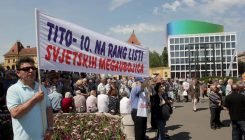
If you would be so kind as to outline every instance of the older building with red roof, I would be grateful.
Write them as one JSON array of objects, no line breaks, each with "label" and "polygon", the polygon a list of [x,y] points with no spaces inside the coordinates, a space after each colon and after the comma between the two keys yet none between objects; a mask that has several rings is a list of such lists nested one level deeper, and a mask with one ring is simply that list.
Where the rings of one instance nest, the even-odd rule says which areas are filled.
[{"label": "older building with red roof", "polygon": [[36,48],[30,48],[30,46],[28,46],[25,48],[20,41],[16,41],[16,43],[14,43],[14,44],[6,54],[4,54],[4,66],[5,68],[9,67],[9,68],[14,70],[15,68],[16,70],[16,62],[20,57],[27,56],[32,57],[35,61],[36,64],[37,60],[36,62],[37,58],[36,60],[37,55],[37,51]]}]

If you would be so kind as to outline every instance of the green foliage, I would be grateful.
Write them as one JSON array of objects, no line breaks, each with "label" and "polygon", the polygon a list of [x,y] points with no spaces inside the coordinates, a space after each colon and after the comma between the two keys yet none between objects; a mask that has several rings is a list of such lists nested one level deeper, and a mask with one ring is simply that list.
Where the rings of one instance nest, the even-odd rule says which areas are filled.
[{"label": "green foliage", "polygon": [[157,67],[161,67],[162,65],[161,58],[159,54],[155,51],[151,52],[150,50],[149,54],[149,58],[150,60],[149,61],[150,65],[149,63],[150,67],[150,68]]},{"label": "green foliage", "polygon": [[164,48],[161,55],[157,52],[155,51],[152,52],[151,50],[149,53],[149,62],[150,68],[159,67],[167,67],[168,65],[168,54],[167,47],[164,47]]},{"label": "green foliage", "polygon": [[162,61],[163,67],[168,67],[168,52],[167,47],[164,47],[164,49],[161,56],[162,57]]},{"label": "green foliage", "polygon": [[238,71],[239,75],[242,75],[245,71],[245,62],[238,61]]}]

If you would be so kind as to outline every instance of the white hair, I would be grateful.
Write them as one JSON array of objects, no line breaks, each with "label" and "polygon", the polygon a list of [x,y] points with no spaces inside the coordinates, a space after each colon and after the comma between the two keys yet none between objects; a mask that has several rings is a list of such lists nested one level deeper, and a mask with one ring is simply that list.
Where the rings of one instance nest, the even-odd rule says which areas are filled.
[{"label": "white hair", "polygon": [[72,94],[70,92],[66,92],[65,94],[65,98],[72,98]]}]

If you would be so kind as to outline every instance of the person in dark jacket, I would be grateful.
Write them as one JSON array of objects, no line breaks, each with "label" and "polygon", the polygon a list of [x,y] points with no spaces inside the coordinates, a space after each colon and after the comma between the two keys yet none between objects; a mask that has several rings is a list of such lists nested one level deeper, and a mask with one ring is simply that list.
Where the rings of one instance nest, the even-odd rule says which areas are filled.
[{"label": "person in dark jacket", "polygon": [[245,96],[242,94],[238,92],[238,86],[236,85],[232,85],[232,93],[226,96],[224,103],[224,108],[228,110],[230,117],[231,122],[232,120],[232,140],[242,140],[242,136],[244,140],[245,138]]},{"label": "person in dark jacket", "polygon": [[220,128],[222,125],[221,121],[220,120],[220,114],[222,107],[222,97],[220,93],[219,94],[219,89],[217,84],[215,84],[210,86],[211,91],[209,96],[210,104],[210,110],[211,116],[210,120],[211,128],[212,129]]},{"label": "person in dark jacket", "polygon": [[[163,117],[162,112],[162,106],[167,105],[171,110],[171,101],[169,100],[168,99],[167,93],[165,92],[164,91],[164,85],[161,83],[157,83],[155,87],[156,94],[153,97],[153,108],[155,108],[155,110],[158,115],[154,116],[157,122],[157,126],[158,130],[157,139],[162,140],[166,139],[165,138],[166,127],[165,129],[165,127],[167,119]],[[170,111],[169,113],[171,113]]]}]

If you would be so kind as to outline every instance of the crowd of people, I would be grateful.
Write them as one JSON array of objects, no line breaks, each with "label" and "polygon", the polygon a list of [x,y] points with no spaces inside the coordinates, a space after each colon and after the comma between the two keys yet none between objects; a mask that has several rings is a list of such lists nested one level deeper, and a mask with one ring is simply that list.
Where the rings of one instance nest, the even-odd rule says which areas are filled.
[{"label": "crowd of people", "polygon": [[[241,137],[245,129],[245,100],[244,102],[245,95],[244,84],[241,80],[234,84],[232,79],[227,80],[211,79],[206,83],[195,78],[186,80],[180,79],[164,79],[158,76],[150,78],[134,77],[123,77],[119,79],[115,77],[101,77],[98,75],[50,71],[41,71],[42,83],[35,82],[36,78],[37,70],[32,59],[28,58],[24,58],[19,60],[17,64],[17,71],[7,70],[1,77],[0,90],[3,91],[0,98],[1,106],[7,105],[11,115],[12,119],[14,134],[14,138],[27,138],[42,139],[45,137],[50,137],[49,130],[51,130],[53,124],[51,114],[60,112],[67,113],[86,113],[102,112],[109,113],[113,115],[122,115],[131,114],[135,129],[135,140],[142,140],[147,139],[145,135],[146,134],[147,112],[145,116],[140,110],[146,111],[150,108],[151,116],[151,127],[158,130],[158,139],[163,140],[168,138],[165,126],[170,117],[173,112],[174,106],[174,102],[189,102],[189,97],[191,97],[191,101],[193,105],[193,112],[197,111],[200,98],[208,98],[210,102],[210,111],[211,115],[210,122],[211,129],[217,129],[223,126],[220,120],[220,112],[224,109],[228,110],[231,117],[234,137]],[[32,128],[29,120],[35,117],[36,123],[40,126],[40,129]],[[43,112],[47,112],[45,120],[43,118]],[[234,103],[239,101],[240,105],[235,106]],[[37,109],[41,103],[41,110]],[[7,103],[4,102],[7,95]],[[28,130],[23,133],[22,129]],[[239,112],[235,109],[239,107]],[[48,123],[43,123],[46,119]]]}]

